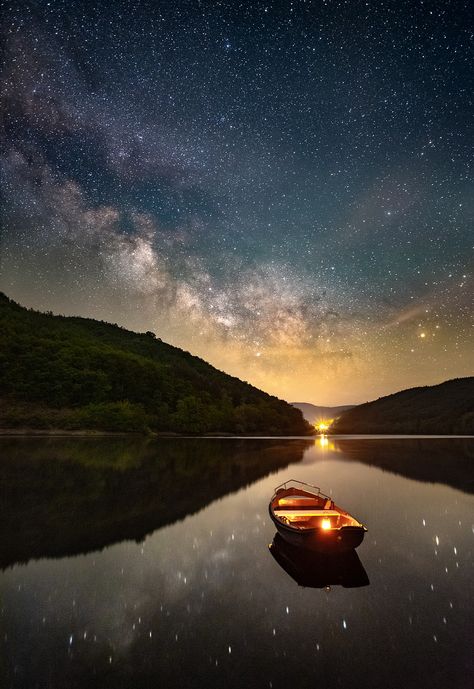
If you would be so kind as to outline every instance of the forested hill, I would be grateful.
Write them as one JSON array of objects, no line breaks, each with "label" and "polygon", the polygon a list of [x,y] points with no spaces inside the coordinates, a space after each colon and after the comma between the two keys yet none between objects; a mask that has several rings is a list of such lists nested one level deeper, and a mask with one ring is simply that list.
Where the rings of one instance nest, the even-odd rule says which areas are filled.
[{"label": "forested hill", "polygon": [[456,434],[467,435],[474,434],[474,377],[467,377],[447,381],[438,385],[413,388],[402,391],[353,408],[343,413],[335,422],[331,428],[332,433],[355,433],[434,434]]},{"label": "forested hill", "polygon": [[152,333],[138,334],[107,323],[90,319],[45,314],[23,308],[0,293],[0,427],[53,428],[73,430],[88,429],[111,431],[146,431],[188,433],[220,432],[242,434],[266,434],[270,435],[307,434],[312,430],[299,411],[290,405],[216,369],[201,359],[163,342]]}]

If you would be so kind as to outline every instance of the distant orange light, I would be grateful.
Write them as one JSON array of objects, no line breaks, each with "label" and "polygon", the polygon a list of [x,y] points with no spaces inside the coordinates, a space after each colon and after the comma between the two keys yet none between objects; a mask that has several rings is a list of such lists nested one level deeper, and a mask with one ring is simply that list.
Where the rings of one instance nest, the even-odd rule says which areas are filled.
[{"label": "distant orange light", "polygon": [[322,529],[327,530],[329,530],[331,527],[331,523],[329,519],[323,519],[322,522]]},{"label": "distant orange light", "polygon": [[322,420],[315,423],[314,426],[317,432],[323,435],[329,430],[331,425],[333,421],[333,419],[328,420],[326,419],[327,420]]}]

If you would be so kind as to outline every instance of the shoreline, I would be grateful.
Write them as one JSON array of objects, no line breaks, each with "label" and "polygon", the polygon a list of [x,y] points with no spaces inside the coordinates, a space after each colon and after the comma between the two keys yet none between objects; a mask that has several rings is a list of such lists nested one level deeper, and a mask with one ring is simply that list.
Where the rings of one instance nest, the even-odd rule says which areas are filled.
[{"label": "shoreline", "polygon": [[170,431],[168,432],[153,432],[125,431],[121,432],[115,431],[104,431],[88,429],[80,430],[40,429],[35,429],[21,428],[17,429],[5,428],[0,428],[0,438],[5,437],[109,437],[172,438],[267,438],[285,438],[290,437],[311,439],[319,437],[318,435],[305,435],[291,436],[254,434],[256,435],[218,432],[206,434],[182,434]]},{"label": "shoreline", "polygon": [[237,434],[217,432],[206,434],[182,434],[171,432],[144,433],[136,431],[122,432],[112,431],[86,430],[36,429],[21,428],[17,429],[11,428],[0,428],[0,439],[13,437],[20,438],[49,437],[130,437],[156,439],[165,438],[173,438],[180,439],[184,438],[247,439],[296,439],[317,440],[321,437],[339,439],[349,438],[354,439],[372,439],[395,438],[399,439],[422,438],[430,439],[445,438],[473,439],[474,435],[446,434],[398,434],[394,433],[354,434],[329,434],[322,436],[317,434],[311,435],[287,435]]}]

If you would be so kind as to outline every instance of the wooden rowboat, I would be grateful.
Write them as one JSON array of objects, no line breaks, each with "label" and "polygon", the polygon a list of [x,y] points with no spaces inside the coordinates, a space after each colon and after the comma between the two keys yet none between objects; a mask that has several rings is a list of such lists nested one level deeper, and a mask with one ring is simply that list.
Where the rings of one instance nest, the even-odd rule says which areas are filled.
[{"label": "wooden rowboat", "polygon": [[277,487],[269,505],[270,516],[278,531],[285,540],[294,545],[307,548],[324,551],[343,551],[355,548],[362,542],[367,528],[354,517],[335,504],[330,497],[322,493],[318,487],[295,480],[290,480]]}]

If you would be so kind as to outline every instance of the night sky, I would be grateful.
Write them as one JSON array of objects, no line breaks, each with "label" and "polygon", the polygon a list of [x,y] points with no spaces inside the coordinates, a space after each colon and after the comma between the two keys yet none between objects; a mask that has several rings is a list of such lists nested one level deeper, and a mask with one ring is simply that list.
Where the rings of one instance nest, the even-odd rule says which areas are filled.
[{"label": "night sky", "polygon": [[469,2],[374,1],[258,2],[219,1],[123,2],[66,1],[34,2],[4,2],[2,33],[5,50],[2,71],[2,216],[0,289],[24,306],[103,319],[138,331],[153,330],[161,339],[195,353],[219,368],[287,400],[330,404],[357,403],[408,387],[433,383],[473,373],[472,310],[473,186],[473,20]]}]

